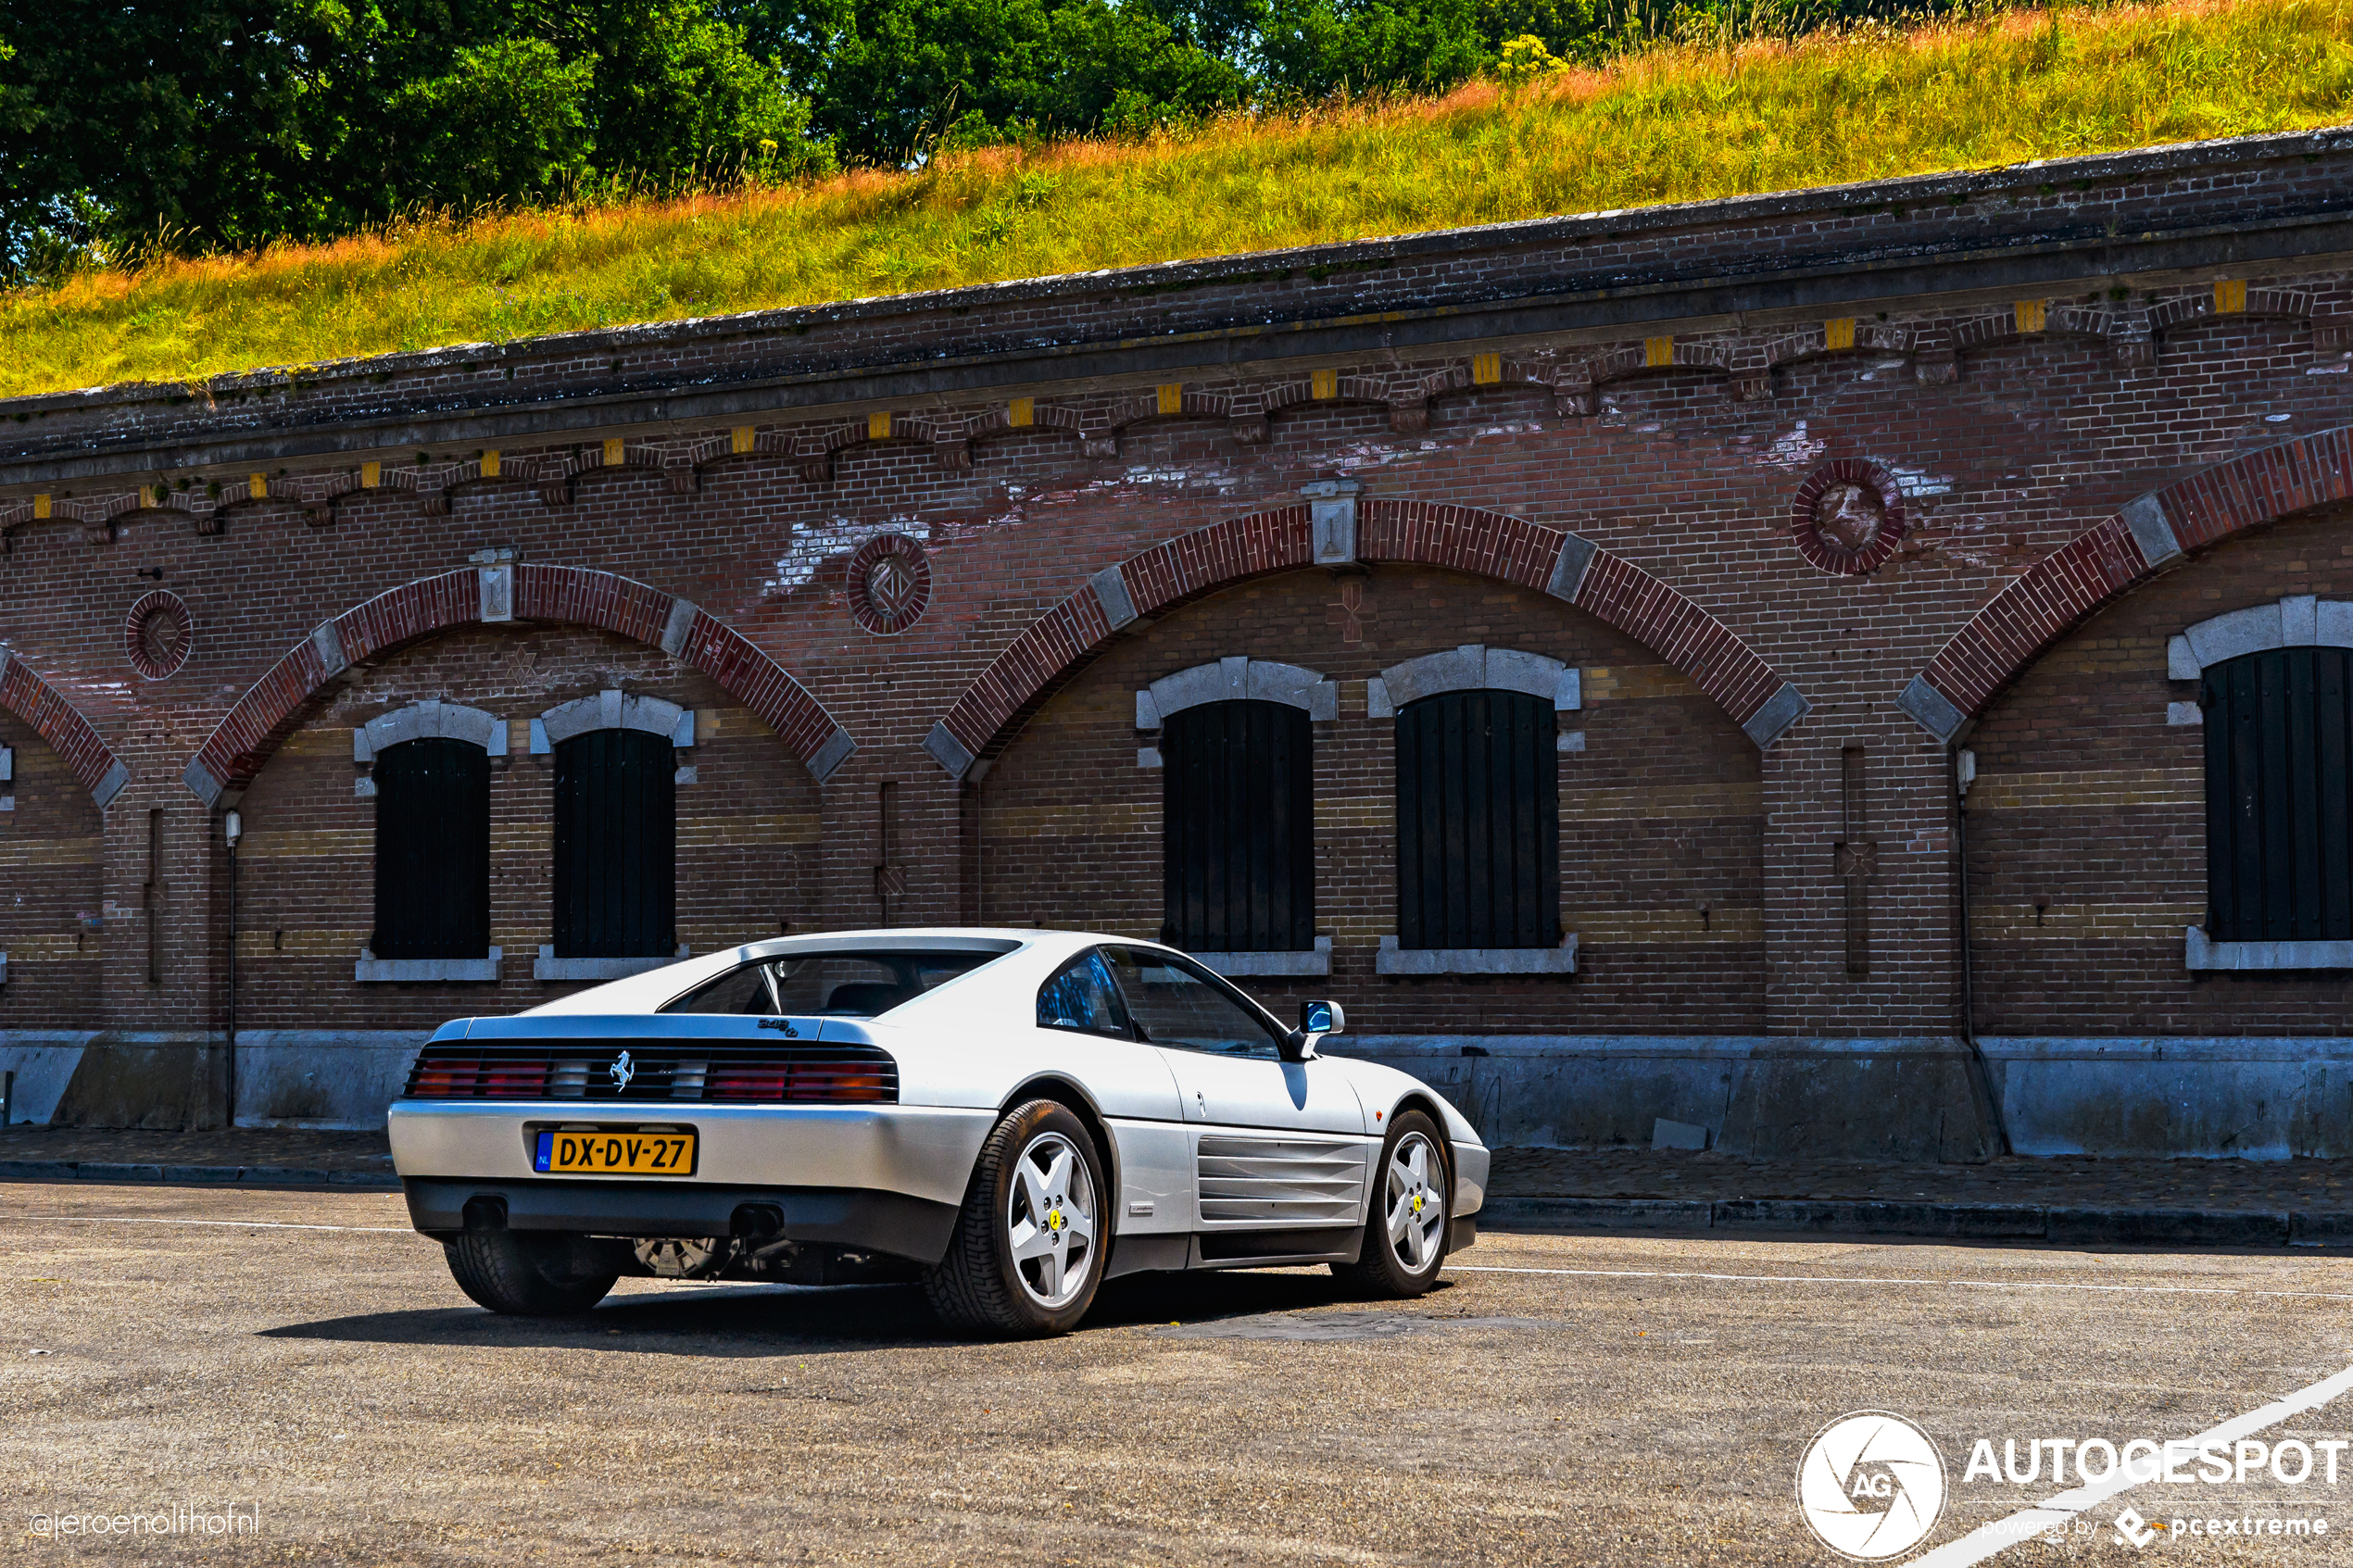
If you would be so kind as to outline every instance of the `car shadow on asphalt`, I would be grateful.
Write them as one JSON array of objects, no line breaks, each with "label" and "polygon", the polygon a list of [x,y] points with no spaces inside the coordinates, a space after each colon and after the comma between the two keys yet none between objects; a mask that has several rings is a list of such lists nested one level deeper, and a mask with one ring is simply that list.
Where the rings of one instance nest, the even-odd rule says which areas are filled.
[{"label": "car shadow on asphalt", "polygon": [[[584,1317],[542,1319],[500,1316],[470,1305],[399,1310],[285,1324],[259,1331],[262,1337],[381,1344],[557,1348],[704,1357],[847,1354],[886,1348],[954,1344],[967,1338],[942,1329],[917,1286],[898,1285],[808,1287],[722,1284],[617,1293]],[[1338,1279],[1325,1273],[1236,1271],[1132,1275],[1107,1282],[1078,1333],[1140,1325],[1187,1324],[1348,1304],[1355,1300]]]}]

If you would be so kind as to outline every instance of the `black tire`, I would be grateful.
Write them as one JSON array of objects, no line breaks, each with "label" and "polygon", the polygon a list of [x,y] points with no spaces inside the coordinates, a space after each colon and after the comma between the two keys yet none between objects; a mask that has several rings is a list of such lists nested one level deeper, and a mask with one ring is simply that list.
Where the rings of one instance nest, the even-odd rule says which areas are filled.
[{"label": "black tire", "polygon": [[[1424,1112],[1409,1110],[1395,1116],[1368,1185],[1368,1212],[1359,1257],[1354,1262],[1331,1264],[1332,1270],[1355,1294],[1375,1298],[1411,1298],[1426,1293],[1435,1283],[1445,1260],[1451,1212],[1452,1173],[1443,1133]],[[1390,1227],[1393,1210],[1417,1195],[1424,1200],[1418,1212],[1407,1213],[1407,1223],[1421,1233],[1425,1260],[1416,1267],[1411,1259],[1412,1243],[1392,1241]],[[1422,1162],[1427,1180],[1417,1188],[1391,1180],[1391,1170],[1404,1146],[1417,1138],[1426,1152]]]},{"label": "black tire", "polygon": [[621,1272],[610,1244],[567,1233],[518,1232],[502,1229],[468,1233],[444,1245],[451,1273],[463,1292],[479,1305],[499,1314],[543,1317],[585,1314],[608,1294]]},{"label": "black tire", "polygon": [[[945,1258],[923,1273],[925,1295],[942,1322],[953,1329],[1007,1337],[1035,1337],[1067,1333],[1084,1318],[1101,1285],[1114,1209],[1093,1139],[1075,1114],[1059,1102],[1036,1098],[1008,1111],[983,1146]],[[1084,1170],[1084,1186],[1073,1174],[1050,1198],[1065,1200],[1044,1215],[1045,1234],[1063,1243],[1051,1289],[1041,1295],[1037,1274],[1044,1269],[1045,1259],[1017,1260],[1013,1230],[1016,1208],[1028,1219],[1029,1189],[1017,1200],[1024,1161],[1030,1162],[1033,1181],[1042,1185],[1047,1170],[1037,1161],[1066,1148],[1075,1156],[1071,1165]],[[1082,1203],[1081,1221],[1093,1228],[1083,1249],[1083,1263],[1068,1263],[1079,1235],[1069,1215]]]}]

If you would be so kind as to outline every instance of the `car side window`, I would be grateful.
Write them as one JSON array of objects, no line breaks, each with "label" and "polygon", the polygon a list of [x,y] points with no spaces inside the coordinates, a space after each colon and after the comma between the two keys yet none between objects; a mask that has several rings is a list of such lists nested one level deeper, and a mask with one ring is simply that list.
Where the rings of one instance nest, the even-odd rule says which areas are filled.
[{"label": "car side window", "polygon": [[664,1006],[661,1010],[667,1013],[770,1015],[780,1011],[771,982],[769,963],[757,961],[742,966],[706,984],[695,991]]},{"label": "car side window", "polygon": [[1039,987],[1036,1017],[1038,1026],[1133,1039],[1133,1034],[1109,964],[1101,949],[1093,949],[1075,959]]},{"label": "car side window", "polygon": [[1144,1039],[1162,1046],[1217,1054],[1277,1060],[1279,1036],[1265,1022],[1207,973],[1174,957],[1146,949],[1124,947],[1107,950],[1131,1020]]}]

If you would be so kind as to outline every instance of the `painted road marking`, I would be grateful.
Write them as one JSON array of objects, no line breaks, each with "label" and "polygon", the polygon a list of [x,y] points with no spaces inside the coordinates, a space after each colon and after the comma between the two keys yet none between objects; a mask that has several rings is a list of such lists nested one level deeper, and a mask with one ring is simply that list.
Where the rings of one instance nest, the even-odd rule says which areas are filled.
[{"label": "painted road marking", "polygon": [[[2132,1474],[2122,1464],[2108,1478],[2062,1494],[1994,1522],[1911,1561],[1906,1568],[1964,1568],[2072,1522],[2078,1515],[2122,1493],[2156,1479],[2162,1468],[2143,1460]],[[2228,1444],[2327,1404],[2353,1387],[2353,1366],[2283,1399],[2220,1424],[2183,1442],[2180,1447],[2194,1451],[2206,1444]]]},{"label": "painted road marking", "polygon": [[2353,1293],[2342,1293],[2169,1285],[2129,1285],[1894,1276],[1826,1276],[1745,1274],[1707,1272],[1578,1269],[1462,1265],[1448,1263],[1448,1272],[1643,1279],[1684,1279],[1733,1283],[1866,1285],[2118,1293],[2180,1294],[2312,1299],[2353,1300]]}]

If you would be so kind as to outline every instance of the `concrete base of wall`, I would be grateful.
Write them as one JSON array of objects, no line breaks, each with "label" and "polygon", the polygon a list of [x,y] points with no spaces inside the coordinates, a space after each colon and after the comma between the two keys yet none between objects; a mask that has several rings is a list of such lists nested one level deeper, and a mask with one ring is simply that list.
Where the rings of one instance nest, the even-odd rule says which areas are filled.
[{"label": "concrete base of wall", "polygon": [[[1647,1148],[1659,1118],[1706,1127],[1713,1148],[1759,1156],[1976,1161],[1994,1147],[1969,1085],[1967,1047],[1953,1038],[1835,1040],[1755,1036],[1345,1036],[1327,1040],[1328,1053],[1384,1061],[1431,1083],[1497,1147]],[[2152,1037],[2133,1039],[1995,1038],[1982,1042],[2014,1152],[2018,1155],[2353,1159],[2353,1039]],[[92,1127],[217,1128],[225,1067],[220,1035],[170,1034],[0,1031],[0,1069],[16,1072],[15,1120]],[[427,1033],[253,1031],[239,1035],[237,1124],[377,1129]]]},{"label": "concrete base of wall", "polygon": [[[1349,1036],[1326,1041],[1327,1052],[1383,1061],[1431,1083],[1497,1147],[1648,1148],[1658,1118],[1707,1127],[1713,1148],[1760,1156],[1976,1161],[1994,1147],[1969,1084],[1967,1047],[1956,1038],[1849,1040],[1725,1036]],[[2353,1038],[2156,1037],[2134,1039],[2002,1038],[1981,1041],[2014,1153],[2035,1157],[2353,1158]]]}]

